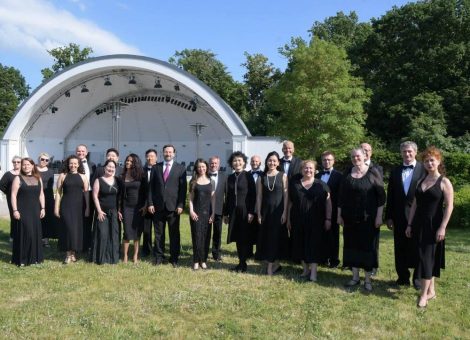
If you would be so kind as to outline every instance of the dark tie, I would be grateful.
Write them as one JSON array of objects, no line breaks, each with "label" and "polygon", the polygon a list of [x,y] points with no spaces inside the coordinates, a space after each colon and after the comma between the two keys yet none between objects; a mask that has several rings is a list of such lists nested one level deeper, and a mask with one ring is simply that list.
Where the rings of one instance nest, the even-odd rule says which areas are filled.
[{"label": "dark tie", "polygon": [[321,174],[324,175],[330,175],[331,173],[331,171],[325,170],[324,171],[323,170]]},{"label": "dark tie", "polygon": [[402,168],[402,170],[411,169],[415,168],[414,167],[413,165],[403,165]]},{"label": "dark tie", "polygon": [[209,173],[210,177],[217,177],[217,173],[210,173],[210,175]]},{"label": "dark tie", "polygon": [[259,177],[262,173],[262,171],[260,170],[254,170],[256,171],[252,171],[253,176],[255,174],[257,174]]},{"label": "dark tie", "polygon": [[284,159],[284,163],[291,163],[291,160],[288,160]]}]

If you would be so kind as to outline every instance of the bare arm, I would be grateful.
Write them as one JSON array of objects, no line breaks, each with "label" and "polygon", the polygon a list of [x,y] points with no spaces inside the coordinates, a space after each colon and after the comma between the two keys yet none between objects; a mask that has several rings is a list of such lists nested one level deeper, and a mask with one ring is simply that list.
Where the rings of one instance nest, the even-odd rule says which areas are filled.
[{"label": "bare arm", "polygon": [[325,229],[328,230],[331,228],[332,208],[331,197],[330,193],[327,193],[327,195],[325,207],[325,216],[326,216],[324,224]]},{"label": "bare arm", "polygon": [[94,201],[97,213],[97,216],[98,220],[102,222],[105,219],[106,215],[101,209],[98,196],[100,188],[99,182],[99,178],[96,178],[93,185],[93,193],[92,191],[93,201]]},{"label": "bare arm", "polygon": [[65,174],[61,173],[63,174],[60,174],[57,182],[57,189],[55,199],[54,213],[56,217],[60,218],[60,203],[62,198],[63,192],[62,185],[63,187],[63,182],[65,178]]},{"label": "bare arm", "polygon": [[40,188],[41,188],[39,196],[40,208],[41,208],[40,213],[40,218],[43,218],[45,215],[45,198],[44,194],[43,187],[42,179],[40,177],[39,182]]},{"label": "bare arm", "polygon": [[444,200],[445,208],[443,218],[439,228],[436,234],[436,241],[439,242],[445,239],[446,228],[451,216],[453,209],[454,192],[453,187],[451,183],[447,178],[443,178],[441,182],[441,188],[443,192],[444,196]]}]

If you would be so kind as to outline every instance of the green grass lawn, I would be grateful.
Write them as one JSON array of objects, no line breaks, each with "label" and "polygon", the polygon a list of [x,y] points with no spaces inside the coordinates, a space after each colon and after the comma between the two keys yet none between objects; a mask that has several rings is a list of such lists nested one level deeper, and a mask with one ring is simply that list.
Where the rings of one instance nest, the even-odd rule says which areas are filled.
[{"label": "green grass lawn", "polygon": [[417,310],[416,305],[417,292],[411,287],[396,289],[390,284],[396,279],[393,262],[393,238],[389,230],[383,230],[380,248],[380,270],[373,283],[374,291],[366,294],[362,288],[347,290],[342,286],[351,276],[347,270],[320,268],[317,283],[307,282],[299,278],[301,267],[285,263],[281,272],[273,277],[263,275],[264,267],[251,260],[247,274],[229,273],[228,268],[237,263],[234,245],[223,245],[224,261],[220,263],[209,262],[209,270],[195,272],[191,270],[191,245],[188,219],[185,214],[181,227],[182,247],[181,267],[174,269],[169,265],[154,267],[149,259],[140,263],[96,266],[83,260],[68,266],[62,264],[63,255],[53,248],[46,250],[46,261],[40,265],[20,268],[10,264],[11,251],[8,239],[8,221],[0,220],[0,338],[87,338],[283,338],[364,338],[368,339],[383,338],[470,338],[470,230],[449,230],[447,244],[447,268],[437,282],[437,299],[430,301],[427,310]]}]

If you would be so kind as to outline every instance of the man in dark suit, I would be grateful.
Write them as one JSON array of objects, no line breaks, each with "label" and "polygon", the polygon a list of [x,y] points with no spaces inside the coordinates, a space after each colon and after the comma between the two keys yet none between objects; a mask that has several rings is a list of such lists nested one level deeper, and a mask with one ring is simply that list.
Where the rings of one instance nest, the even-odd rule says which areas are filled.
[{"label": "man in dark suit", "polygon": [[332,206],[332,213],[331,228],[327,231],[325,231],[325,252],[326,260],[330,268],[336,268],[339,264],[339,226],[337,222],[338,194],[340,185],[343,177],[341,172],[334,169],[335,157],[333,153],[329,151],[324,151],[321,156],[323,170],[319,172],[315,175],[315,178],[319,179],[329,186]]},{"label": "man in dark suit", "polygon": [[294,147],[294,142],[286,140],[283,143],[282,151],[284,155],[282,159],[281,158],[280,170],[285,172],[288,177],[288,180],[295,176],[302,176],[301,171],[301,166],[302,160],[293,156],[295,150]]},{"label": "man in dark suit", "polygon": [[[146,159],[146,163],[144,167],[144,177],[142,181],[142,185],[143,187],[142,191],[145,196],[146,207],[148,206],[148,202],[149,186],[151,175],[152,168],[157,164],[157,151],[154,149],[148,149],[145,154]],[[154,246],[152,240],[152,233],[153,215],[147,212],[145,213],[144,220],[143,238],[142,245],[142,249],[141,253],[144,257],[154,253]],[[163,236],[164,239],[164,233]]]},{"label": "man in dark suit", "polygon": [[360,147],[364,150],[365,154],[365,164],[369,166],[369,168],[372,168],[376,170],[380,175],[383,181],[383,167],[373,162],[372,161],[371,159],[373,152],[371,145],[367,143],[361,143]]},{"label": "man in dark suit", "polygon": [[[215,261],[222,261],[221,250],[222,225],[223,219],[223,208],[225,193],[227,175],[223,172],[219,171],[220,167],[220,160],[219,156],[214,156],[209,159],[209,174],[214,182],[215,184],[215,215],[213,223],[209,225],[208,233],[207,242],[210,242],[211,234],[212,230],[212,256]],[[206,248],[209,249],[208,245]]]},{"label": "man in dark suit", "polygon": [[[113,160],[116,164],[116,169],[115,176],[120,177],[123,171],[123,169],[119,164],[119,152],[117,149],[113,148],[109,148],[106,152],[106,160]],[[105,171],[104,166],[101,166],[97,168],[93,181],[97,178],[101,177],[104,175]]]},{"label": "man in dark suit", "polygon": [[86,144],[79,144],[76,148],[75,153],[78,158],[82,164],[85,171],[85,174],[89,182],[89,186],[88,191],[84,193],[84,198],[86,203],[89,207],[89,215],[84,217],[83,224],[83,247],[82,252],[87,253],[91,247],[92,239],[92,229],[94,210],[94,205],[91,192],[93,184],[92,181],[94,179],[96,170],[96,165],[92,162],[88,161],[87,157],[88,155],[88,150]]},{"label": "man in dark suit", "polygon": [[405,230],[408,224],[408,217],[411,206],[415,196],[415,192],[418,182],[425,177],[426,173],[422,163],[416,161],[417,147],[416,143],[407,140],[400,145],[400,150],[403,161],[403,164],[393,169],[390,175],[387,194],[387,203],[385,215],[386,222],[389,229],[393,229],[394,240],[395,265],[398,276],[396,283],[398,285],[410,285],[410,273],[409,268],[415,268],[413,275],[413,283],[415,288],[419,288],[420,282],[416,268],[418,260],[418,251],[417,240],[414,238],[407,238],[405,234]]},{"label": "man in dark suit", "polygon": [[168,223],[170,244],[170,262],[174,268],[177,266],[180,252],[180,216],[183,211],[185,203],[187,190],[186,171],[185,167],[174,160],[176,151],[173,145],[164,145],[163,152],[164,162],[158,164],[152,168],[148,205],[148,209],[149,213],[154,214],[156,253],[156,260],[155,264],[161,264],[164,257],[164,236],[166,223]]},{"label": "man in dark suit", "polygon": [[[263,171],[261,169],[261,159],[259,155],[253,155],[250,159],[251,170],[249,171],[253,177],[255,184],[257,183],[258,177],[262,175]],[[260,226],[257,218],[253,218],[250,229],[252,242],[254,244],[249,248],[249,252],[248,256],[251,257],[255,256],[254,246],[257,244],[258,235]],[[256,210],[255,215],[256,217]]]}]

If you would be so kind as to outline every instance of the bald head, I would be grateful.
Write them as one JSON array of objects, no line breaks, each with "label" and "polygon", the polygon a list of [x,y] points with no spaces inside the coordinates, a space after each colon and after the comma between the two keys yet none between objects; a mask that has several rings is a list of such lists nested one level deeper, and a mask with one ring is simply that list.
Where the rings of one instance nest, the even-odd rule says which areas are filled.
[{"label": "bald head", "polygon": [[260,168],[261,162],[261,157],[257,155],[253,155],[250,160],[250,165],[252,170],[258,170]]}]

